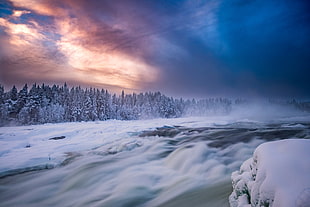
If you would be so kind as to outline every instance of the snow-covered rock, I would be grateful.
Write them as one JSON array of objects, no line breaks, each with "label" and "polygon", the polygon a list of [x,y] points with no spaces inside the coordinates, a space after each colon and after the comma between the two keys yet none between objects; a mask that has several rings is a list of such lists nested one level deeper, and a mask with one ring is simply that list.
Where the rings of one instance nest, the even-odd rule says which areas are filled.
[{"label": "snow-covered rock", "polygon": [[244,162],[239,171],[232,173],[232,177],[233,191],[229,198],[229,200],[231,207],[269,206],[272,207],[310,207],[310,140],[302,139],[290,139],[265,143],[260,145],[255,151],[253,157]]}]

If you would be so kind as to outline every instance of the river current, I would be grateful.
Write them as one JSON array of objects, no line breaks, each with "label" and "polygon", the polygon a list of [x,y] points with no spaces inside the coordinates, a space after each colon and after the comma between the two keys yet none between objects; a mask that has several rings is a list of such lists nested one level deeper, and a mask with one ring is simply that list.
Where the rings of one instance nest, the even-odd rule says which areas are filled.
[{"label": "river current", "polygon": [[132,207],[136,206],[145,207],[152,206],[172,207],[229,206],[228,197],[232,190],[230,177],[232,172],[239,169],[242,162],[251,157],[253,152],[258,145],[264,142],[281,139],[300,138],[310,138],[310,122],[253,123],[249,121],[203,127],[171,126],[159,126],[155,129],[132,133],[132,140],[121,141],[84,151],[67,153],[67,159],[58,166],[52,169],[42,170],[20,173],[0,178],[0,206],[73,206]]}]

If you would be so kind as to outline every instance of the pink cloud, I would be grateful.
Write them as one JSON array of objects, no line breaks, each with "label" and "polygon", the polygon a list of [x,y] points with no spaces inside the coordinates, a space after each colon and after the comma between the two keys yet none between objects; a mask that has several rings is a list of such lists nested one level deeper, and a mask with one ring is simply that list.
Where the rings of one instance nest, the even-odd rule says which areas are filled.
[{"label": "pink cloud", "polygon": [[[93,17],[88,15],[88,12],[81,6],[79,1],[66,0],[62,1],[29,0],[25,1],[21,0],[11,0],[14,6],[21,9],[15,10],[11,16],[6,18],[0,18],[0,27],[4,29],[5,35],[1,36],[1,42],[5,45],[0,53],[1,57],[0,63],[2,66],[0,71],[5,82],[14,82],[14,77],[17,81],[28,80],[53,81],[57,82],[61,80],[91,85],[109,85],[113,87],[135,88],[139,89],[144,83],[149,83],[155,81],[158,75],[157,70],[134,53],[122,48],[114,49],[118,44],[126,39],[126,30],[117,24],[113,25],[108,24],[103,21],[98,21]],[[43,15],[51,19],[52,25],[47,25],[34,18],[30,18],[26,21],[17,21],[25,14],[30,14]],[[57,38],[51,37],[51,33],[57,36]],[[14,17],[14,23],[11,21]]]}]

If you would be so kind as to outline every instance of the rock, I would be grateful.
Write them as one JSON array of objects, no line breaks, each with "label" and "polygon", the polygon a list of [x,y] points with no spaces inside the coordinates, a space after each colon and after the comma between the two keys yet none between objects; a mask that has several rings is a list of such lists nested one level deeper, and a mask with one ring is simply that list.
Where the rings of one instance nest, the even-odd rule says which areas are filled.
[{"label": "rock", "polygon": [[65,136],[61,136],[57,137],[49,138],[49,140],[58,140],[66,138]]}]

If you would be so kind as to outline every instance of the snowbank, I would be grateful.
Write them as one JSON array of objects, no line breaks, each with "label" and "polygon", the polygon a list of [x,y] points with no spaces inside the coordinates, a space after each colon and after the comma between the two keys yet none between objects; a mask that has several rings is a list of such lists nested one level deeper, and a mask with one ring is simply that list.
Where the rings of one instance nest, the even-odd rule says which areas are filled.
[{"label": "snowbank", "polygon": [[232,176],[233,191],[229,198],[229,200],[231,207],[270,206],[275,207],[303,207],[310,206],[310,181],[309,177],[310,173],[310,140],[302,139],[290,139],[265,143],[260,145],[255,151],[253,157],[243,163],[239,171],[233,173]]}]

